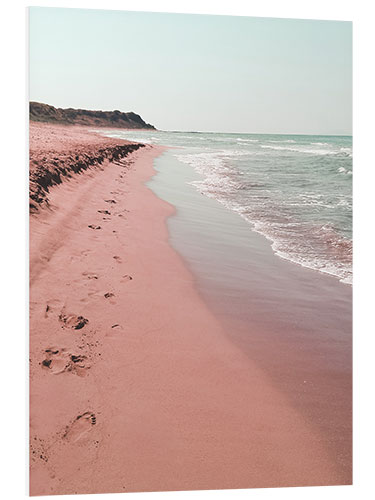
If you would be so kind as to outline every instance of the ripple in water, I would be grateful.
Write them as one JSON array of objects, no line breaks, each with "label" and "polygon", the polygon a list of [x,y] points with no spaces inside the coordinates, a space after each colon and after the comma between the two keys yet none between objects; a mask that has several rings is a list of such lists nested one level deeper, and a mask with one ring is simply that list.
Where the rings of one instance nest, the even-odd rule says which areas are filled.
[{"label": "ripple in water", "polygon": [[335,276],[345,283],[352,283],[352,137],[308,136],[281,136],[273,135],[159,132],[139,131],[112,131],[108,134],[145,142],[152,142],[175,147],[174,153],[178,160],[194,168],[202,179],[192,183],[201,193],[215,199],[247,220],[250,228],[264,235],[270,242],[274,251],[278,256],[314,270]]}]

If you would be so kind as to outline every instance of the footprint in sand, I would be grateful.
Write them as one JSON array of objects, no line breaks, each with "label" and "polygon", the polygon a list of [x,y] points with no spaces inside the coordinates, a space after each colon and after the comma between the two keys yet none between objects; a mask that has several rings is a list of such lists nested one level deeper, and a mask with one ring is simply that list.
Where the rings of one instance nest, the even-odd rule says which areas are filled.
[{"label": "footprint in sand", "polygon": [[98,210],[99,213],[106,215],[111,215],[111,213],[107,210]]},{"label": "footprint in sand", "polygon": [[85,376],[87,371],[91,367],[87,364],[87,360],[86,356],[82,355],[78,355],[70,354],[69,369],[68,371],[71,371],[79,376]]},{"label": "footprint in sand", "polygon": [[117,200],[111,199],[107,200],[103,200],[108,203],[114,204],[118,203],[115,201]]},{"label": "footprint in sand", "polygon": [[59,319],[61,323],[62,321],[64,327],[69,327],[76,330],[82,329],[88,322],[88,319],[87,319],[82,316],[78,316],[73,314],[69,315],[67,315],[62,312],[59,316]]},{"label": "footprint in sand", "polygon": [[101,228],[101,226],[89,225],[87,226],[90,228],[96,230],[100,230]]},{"label": "footprint in sand", "polygon": [[113,257],[116,261],[117,262],[120,264],[121,262],[122,264],[122,260],[121,257],[117,256],[113,256]]},{"label": "footprint in sand", "polygon": [[63,373],[67,368],[67,362],[65,354],[65,349],[50,348],[45,350],[46,358],[41,362],[42,368],[50,370],[51,373],[56,374]]},{"label": "footprint in sand", "polygon": [[97,274],[85,271],[81,274],[88,279],[93,279],[97,280],[98,279],[98,275]]},{"label": "footprint in sand", "polygon": [[77,416],[75,420],[70,425],[66,427],[65,433],[63,434],[63,438],[70,442],[75,442],[89,432],[96,423],[96,417],[94,413],[88,411]]},{"label": "footprint in sand", "polygon": [[108,292],[104,294],[105,299],[106,298],[109,298],[114,297],[114,293],[110,292]]},{"label": "footprint in sand", "polygon": [[128,275],[123,275],[121,280],[119,281],[122,283],[124,283],[133,279],[132,276]]},{"label": "footprint in sand", "polygon": [[123,217],[125,217],[124,213],[129,213],[129,210],[125,209],[123,209],[113,214],[116,216]]},{"label": "footprint in sand", "polygon": [[87,364],[87,359],[85,355],[76,355],[69,353],[63,348],[60,349],[56,348],[50,348],[45,350],[45,358],[41,364],[43,369],[47,369],[51,373],[57,375],[66,372],[71,372],[75,373],[80,376],[84,376],[86,370],[90,368]]}]

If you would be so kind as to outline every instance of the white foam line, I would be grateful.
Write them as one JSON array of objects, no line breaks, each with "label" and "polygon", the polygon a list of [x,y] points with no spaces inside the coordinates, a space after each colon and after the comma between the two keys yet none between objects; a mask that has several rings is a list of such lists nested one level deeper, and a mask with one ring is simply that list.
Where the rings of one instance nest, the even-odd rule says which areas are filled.
[{"label": "white foam line", "polygon": [[214,199],[227,208],[237,213],[251,225],[253,230],[264,237],[271,242],[271,246],[274,252],[278,257],[289,261],[306,268],[336,277],[343,283],[348,284],[352,284],[352,279],[350,275],[350,269],[340,269],[332,263],[324,262],[318,259],[314,260],[300,258],[289,253],[283,252],[280,248],[283,243],[276,238],[264,228],[264,223],[252,220],[249,216],[243,213],[243,208],[235,202],[224,199],[220,196],[220,192],[224,192],[228,195],[228,188],[236,188],[237,184],[224,176],[230,169],[224,165],[219,152],[207,152],[193,155],[189,154],[182,155],[178,154],[175,155],[177,159],[193,167],[200,175],[205,176],[202,180],[190,182],[199,192],[210,198]]}]

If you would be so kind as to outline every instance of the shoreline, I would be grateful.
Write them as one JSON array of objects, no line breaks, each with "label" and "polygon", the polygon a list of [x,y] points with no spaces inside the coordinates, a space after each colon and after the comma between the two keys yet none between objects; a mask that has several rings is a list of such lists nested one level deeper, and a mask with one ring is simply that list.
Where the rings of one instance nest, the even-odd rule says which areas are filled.
[{"label": "shoreline", "polygon": [[161,158],[155,159],[158,176],[147,183],[158,196],[178,207],[176,214],[168,219],[169,240],[195,278],[195,286],[200,295],[223,327],[229,340],[248,356],[249,360],[265,372],[275,387],[284,394],[290,404],[316,429],[333,460],[339,462],[345,482],[350,481],[352,470],[352,389],[351,288],[334,278],[281,259],[275,254],[264,236],[250,230],[246,221],[216,201],[202,195],[194,189],[195,173],[173,159],[173,152],[166,151]]},{"label": "shoreline", "polygon": [[221,324],[196,291],[193,277],[181,257],[170,245],[166,222],[174,208],[156,196],[145,184],[155,173],[153,162],[165,149],[147,146],[116,163],[107,162],[104,169],[89,169],[50,190],[50,205],[31,217],[30,380],[31,495],[59,494],[326,485],[344,483],[335,464],[320,444],[320,437],[290,405],[265,374],[241,350],[228,340]]}]

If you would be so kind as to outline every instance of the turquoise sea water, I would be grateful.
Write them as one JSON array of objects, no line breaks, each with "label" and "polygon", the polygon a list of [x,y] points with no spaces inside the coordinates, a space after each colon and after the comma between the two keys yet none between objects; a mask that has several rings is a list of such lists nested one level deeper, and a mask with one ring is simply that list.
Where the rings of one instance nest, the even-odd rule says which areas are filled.
[{"label": "turquoise sea water", "polygon": [[236,134],[184,132],[138,131],[115,131],[105,132],[110,136],[174,147],[170,151],[177,160],[196,172],[198,176],[191,184],[201,193],[220,202],[229,210],[236,212],[249,223],[249,231],[254,230],[266,237],[276,255],[305,267],[334,276],[346,283],[351,283],[352,279],[352,137],[323,136]]}]

